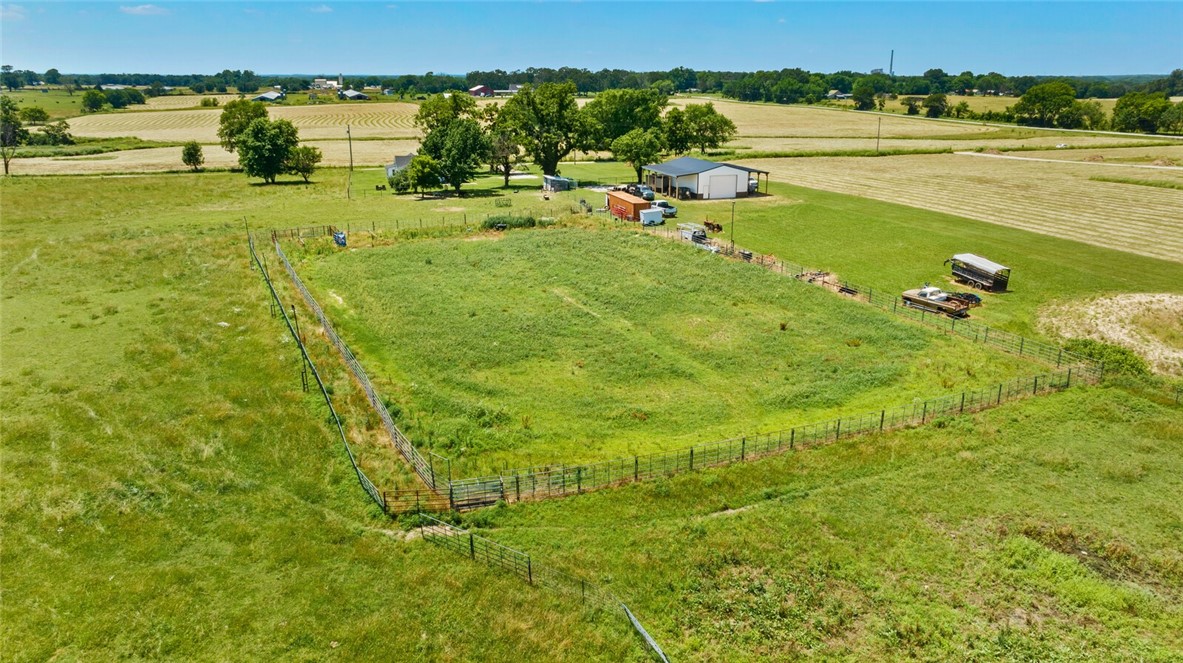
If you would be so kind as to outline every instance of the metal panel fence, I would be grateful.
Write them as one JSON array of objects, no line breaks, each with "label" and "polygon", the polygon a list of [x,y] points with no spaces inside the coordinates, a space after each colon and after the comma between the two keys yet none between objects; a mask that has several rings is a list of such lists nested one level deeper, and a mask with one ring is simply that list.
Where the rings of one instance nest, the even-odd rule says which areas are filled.
[{"label": "metal panel fence", "polygon": [[294,339],[301,354],[303,364],[311,373],[320,391],[339,434],[343,446],[360,483],[369,496],[385,511],[389,513],[385,498],[359,466],[348,442],[340,419],[319,373],[311,359],[296,326],[288,315],[269,274],[269,270],[256,251],[252,235],[248,234],[248,244],[253,264],[258,268],[267,286],[273,301],[272,309],[277,308]]},{"label": "metal panel fence", "polygon": [[[852,436],[923,425],[934,418],[976,411],[1015,399],[1066,388],[1076,381],[1093,381],[1101,377],[1104,366],[1053,346],[965,321],[952,320],[899,305],[897,299],[843,281],[826,284],[886,310],[1002,350],[1014,352],[1061,366],[1051,373],[1015,379],[1008,382],[863,414],[803,425],[786,430],[723,440],[670,451],[574,465],[519,468],[498,474],[452,480],[449,460],[432,453],[425,458],[394,424],[384,404],[356,357],[335,331],[325,313],[303,283],[283,251],[277,235],[273,234],[274,248],[294,284],[378,412],[396,449],[405,457],[430,491],[389,491],[381,493],[381,502],[390,514],[424,511],[465,510],[491,505],[499,501],[512,502],[560,497],[600,488],[749,460],[765,455],[814,446]],[[776,258],[719,247],[720,254],[731,255],[810,282],[821,282],[824,275]],[[331,225],[290,231],[295,236],[333,232]],[[437,472],[436,458],[448,468],[446,477]],[[667,230],[659,229],[657,233],[678,237]]]},{"label": "metal panel fence", "polygon": [[529,554],[507,547],[463,529],[456,527],[426,514],[420,514],[420,531],[424,540],[516,577],[530,584],[544,587],[579,599],[586,605],[610,611],[621,610],[650,652],[663,662],[669,663],[663,651],[625,604],[610,591],[596,583],[545,565],[535,565]]}]

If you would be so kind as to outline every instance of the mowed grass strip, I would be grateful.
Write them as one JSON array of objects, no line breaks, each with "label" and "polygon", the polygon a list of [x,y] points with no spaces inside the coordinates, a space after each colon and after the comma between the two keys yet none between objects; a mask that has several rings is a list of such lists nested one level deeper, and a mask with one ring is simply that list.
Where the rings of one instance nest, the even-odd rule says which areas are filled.
[{"label": "mowed grass strip", "polygon": [[465,240],[421,240],[315,258],[297,266],[372,376],[385,379],[379,388],[396,406],[402,425],[416,443],[453,458],[453,471],[461,475],[534,465],[570,464],[683,447],[693,443],[770,430],[844,413],[854,414],[1036,371],[1037,367],[951,338],[752,265],[733,263],[689,246],[646,235],[612,231],[563,229],[514,232]]}]

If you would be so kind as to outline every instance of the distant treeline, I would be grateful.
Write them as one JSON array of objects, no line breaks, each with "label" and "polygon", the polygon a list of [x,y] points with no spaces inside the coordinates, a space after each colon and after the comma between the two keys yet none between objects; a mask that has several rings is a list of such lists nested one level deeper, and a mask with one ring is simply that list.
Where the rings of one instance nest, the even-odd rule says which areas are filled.
[{"label": "distant treeline", "polygon": [[[1183,95],[1183,68],[1157,79],[1144,76],[1009,76],[994,72],[979,75],[967,70],[956,75],[934,68],[918,76],[893,76],[877,71],[870,73],[840,71],[831,73],[811,72],[797,68],[755,72],[701,71],[680,67],[666,71],[592,70],[581,68],[564,67],[517,70],[472,71],[463,76],[434,74],[387,76],[377,75],[345,77],[346,88],[379,87],[403,94],[431,94],[486,85],[494,89],[505,89],[514,83],[571,82],[582,95],[613,89],[656,88],[666,94],[693,90],[718,93],[737,100],[788,103],[809,103],[823,100],[832,90],[851,95],[860,79],[880,93],[897,95],[962,94],[972,93],[1020,96],[1038,84],[1057,81],[1071,85],[1078,99],[1099,98],[1118,98],[1130,92],[1163,92],[1168,96]],[[309,90],[314,78],[305,76],[260,76],[249,70],[225,70],[216,74],[62,74],[55,69],[42,73],[5,67],[3,85],[13,89],[41,82],[91,87],[101,83],[111,84],[189,88],[196,92],[253,92],[263,87],[279,86],[289,91]]]}]

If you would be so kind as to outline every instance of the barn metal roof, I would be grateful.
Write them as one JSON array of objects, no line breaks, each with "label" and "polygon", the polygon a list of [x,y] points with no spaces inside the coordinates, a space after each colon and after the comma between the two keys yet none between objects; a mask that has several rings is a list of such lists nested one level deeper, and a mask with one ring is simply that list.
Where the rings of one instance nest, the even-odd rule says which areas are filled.
[{"label": "barn metal roof", "polygon": [[964,253],[966,254],[957,254],[953,256],[953,259],[988,272],[995,273],[1002,271],[1009,270],[1010,268],[973,254]]},{"label": "barn metal roof", "polygon": [[643,166],[646,170],[673,177],[702,173],[725,166],[734,168],[748,172],[767,173],[767,171],[751,168],[729,163],[709,161],[687,156],[682,157],[660,164],[654,164]]}]

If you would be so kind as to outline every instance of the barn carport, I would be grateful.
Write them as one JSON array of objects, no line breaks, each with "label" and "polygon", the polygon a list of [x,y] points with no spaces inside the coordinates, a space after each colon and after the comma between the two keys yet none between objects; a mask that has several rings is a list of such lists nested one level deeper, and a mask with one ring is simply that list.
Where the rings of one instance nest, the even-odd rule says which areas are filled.
[{"label": "barn carport", "polygon": [[763,194],[768,192],[768,171],[721,162],[715,162],[689,157],[682,157],[664,163],[647,165],[642,168],[648,173],[646,183],[656,191],[678,198],[724,199],[749,196],[749,180],[754,174],[758,184],[755,191],[760,192],[760,176],[763,175]]}]

